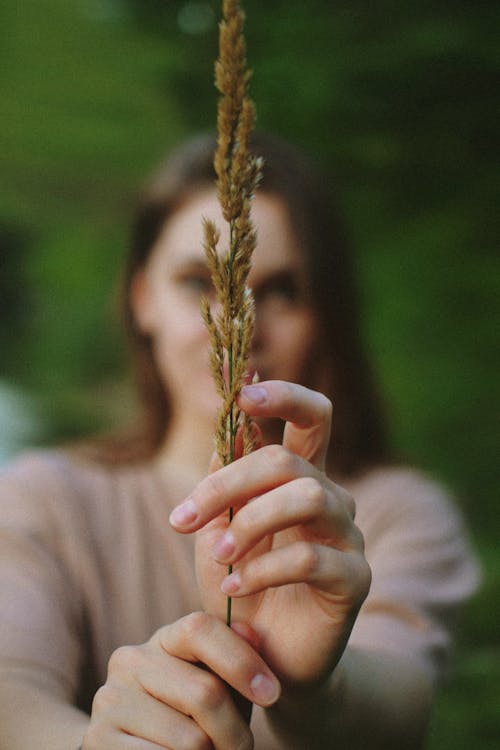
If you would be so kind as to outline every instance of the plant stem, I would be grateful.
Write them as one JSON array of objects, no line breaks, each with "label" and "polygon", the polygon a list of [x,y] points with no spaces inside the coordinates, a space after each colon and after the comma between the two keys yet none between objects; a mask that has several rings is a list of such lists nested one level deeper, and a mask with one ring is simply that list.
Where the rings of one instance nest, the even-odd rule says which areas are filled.
[{"label": "plant stem", "polygon": [[[233,306],[233,272],[234,242],[233,238],[234,230],[234,221],[230,221],[230,250],[228,262],[229,278],[229,301],[230,299],[229,309],[232,310]],[[229,413],[229,439],[230,443],[229,450],[229,456],[231,464],[235,459],[235,442],[236,438],[234,420],[234,411],[232,407]],[[228,350],[228,381],[229,391],[232,392],[233,384],[233,369],[234,365],[233,358],[233,344],[230,340]],[[232,598],[228,595],[226,606],[226,622],[227,626],[231,626],[232,604]],[[233,507],[229,507],[229,524],[231,524],[234,513]],[[232,573],[233,568],[232,564],[228,564],[228,576]]]},{"label": "plant stem", "polygon": [[[247,95],[250,73],[246,68],[245,41],[243,33],[244,15],[239,0],[222,0],[222,19],[219,29],[219,56],[215,65],[215,83],[220,94],[217,117],[218,133],[214,164],[217,177],[217,193],[224,220],[229,224],[230,236],[227,254],[219,255],[217,247],[220,235],[214,223],[208,220],[204,222],[206,257],[217,299],[221,306],[221,313],[214,320],[207,297],[202,300],[202,314],[209,332],[211,344],[211,367],[218,392],[222,399],[215,426],[215,443],[218,456],[224,466],[236,460],[236,440],[241,427],[242,453],[246,456],[253,448],[249,418],[241,414],[236,402],[237,394],[244,382],[245,366],[249,356],[254,320],[254,308],[252,296],[247,284],[252,252],[255,248],[256,238],[250,218],[250,202],[260,181],[262,160],[250,153],[249,144],[255,113],[253,104]],[[231,625],[231,597],[227,597],[227,624]],[[234,508],[229,509],[229,524],[233,521]],[[234,569],[229,565],[228,574]]]}]

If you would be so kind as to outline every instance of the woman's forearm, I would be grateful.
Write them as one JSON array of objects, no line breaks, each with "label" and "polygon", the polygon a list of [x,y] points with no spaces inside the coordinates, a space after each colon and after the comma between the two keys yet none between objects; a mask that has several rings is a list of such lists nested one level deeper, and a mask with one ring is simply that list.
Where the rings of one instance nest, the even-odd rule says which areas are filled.
[{"label": "woman's forearm", "polygon": [[322,750],[346,748],[352,750],[419,750],[423,745],[432,703],[432,684],[424,671],[416,662],[388,653],[379,653],[348,649],[337,667],[328,684],[319,691],[309,690],[294,694],[285,690],[282,699],[267,711],[269,725],[282,747],[291,750]]}]

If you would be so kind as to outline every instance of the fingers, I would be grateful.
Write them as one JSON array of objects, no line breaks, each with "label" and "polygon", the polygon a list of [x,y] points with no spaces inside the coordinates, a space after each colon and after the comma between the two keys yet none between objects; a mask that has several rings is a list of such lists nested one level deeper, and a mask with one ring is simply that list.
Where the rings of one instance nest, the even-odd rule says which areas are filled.
[{"label": "fingers", "polygon": [[[343,490],[327,480],[324,484],[312,477],[302,477],[277,488],[257,498],[240,509],[229,527],[219,537],[212,551],[213,558],[225,565],[238,563],[238,569],[222,581],[221,588],[226,595],[238,597],[257,593],[266,589],[297,583],[306,583],[336,598],[356,603],[365,599],[371,582],[370,569],[364,557],[364,538],[353,521],[354,510],[352,498]],[[265,551],[250,559],[245,558],[248,551],[255,550],[260,542],[272,538]],[[280,531],[286,531],[285,535],[279,536]]]},{"label": "fingers", "polygon": [[303,476],[320,476],[320,472],[305,460],[279,445],[270,445],[248,455],[210,475],[199,483],[189,498],[181,505],[174,509],[170,517],[171,524],[179,531],[185,533],[197,530],[232,507],[242,505],[249,500],[270,489]]},{"label": "fingers", "polygon": [[110,659],[106,684],[95,695],[90,724],[83,745],[85,750],[119,749],[152,750],[159,747],[169,750],[250,750],[253,746],[252,734],[237,707],[231,689],[262,706],[269,706],[279,698],[280,684],[260,656],[249,644],[258,638],[250,627],[240,626],[246,640],[213,616],[199,611],[159,630],[145,645],[118,648]]},{"label": "fingers", "polygon": [[339,488],[330,482],[323,483],[312,477],[301,477],[275,489],[257,498],[240,509],[234,518],[230,526],[219,538],[213,551],[214,558],[221,563],[230,564],[237,562],[244,554],[268,536],[300,524],[304,526],[310,537],[319,539],[340,549],[363,549],[363,538],[352,522],[351,507],[339,497]]},{"label": "fingers", "polygon": [[254,594],[269,588],[275,588],[289,584],[307,583],[338,601],[346,601],[351,608],[353,603],[363,601],[368,592],[371,579],[370,569],[363,557],[353,552],[348,553],[323,545],[302,541],[298,541],[289,545],[275,549],[248,561],[223,580],[221,587],[224,594],[236,597]]},{"label": "fingers", "polygon": [[243,387],[239,399],[242,407],[251,415],[278,417],[287,420],[283,446],[268,446],[239,460],[236,472],[232,465],[219,469],[216,457],[212,458],[209,477],[199,484],[190,497],[171,514],[170,521],[178,531],[189,533],[200,528],[232,507],[241,505],[257,495],[300,476],[318,476],[318,471],[322,473],[330,435],[331,413],[331,402],[321,394],[301,386],[280,381],[267,381],[261,384]]},{"label": "fingers", "polygon": [[[186,533],[198,530],[214,519],[220,517],[231,507],[240,508],[233,521],[236,531],[245,527],[248,538],[247,549],[259,538],[299,523],[310,523],[312,531],[324,537],[340,540],[343,536],[347,536],[346,543],[351,544],[349,536],[355,533],[352,521],[355,511],[354,501],[346,491],[326,478],[324,474],[306,461],[278,444],[265,447],[210,475],[200,482],[186,501],[171,512],[170,521],[177,530]],[[230,558],[226,556],[217,558],[225,561]]]},{"label": "fingers", "polygon": [[311,390],[303,386],[283,381],[267,381],[243,387],[238,398],[238,404],[250,416],[280,418],[286,421],[283,446],[309,461],[319,468],[324,470],[327,451],[330,440],[332,413],[332,403],[323,394]]},{"label": "fingers", "polygon": [[249,644],[217,618],[199,612],[187,616],[165,629],[159,631],[158,636],[161,647],[168,654],[173,654],[182,660],[195,663],[201,662],[217,675],[249,700],[263,706],[270,706],[278,699],[280,692],[279,682],[259,655]]},{"label": "fingers", "polygon": [[[121,750],[125,747],[140,750],[152,750],[161,747],[178,750],[190,750],[194,748],[212,748],[208,735],[194,720],[159,701],[143,690],[131,691],[118,682],[115,676],[111,681],[99,689],[95,696],[93,704],[93,713],[101,717],[101,721],[93,721],[85,737],[84,750],[101,750],[105,747],[111,750],[115,747]],[[110,725],[114,728],[109,730]]]}]

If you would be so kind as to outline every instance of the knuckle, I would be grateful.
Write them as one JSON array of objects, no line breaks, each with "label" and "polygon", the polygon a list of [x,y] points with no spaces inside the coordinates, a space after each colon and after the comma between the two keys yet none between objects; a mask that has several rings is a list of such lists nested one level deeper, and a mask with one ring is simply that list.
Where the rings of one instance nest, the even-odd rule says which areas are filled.
[{"label": "knuckle", "polygon": [[211,623],[211,619],[209,615],[201,611],[197,611],[192,613],[191,613],[184,617],[181,622],[182,631],[186,639],[195,641],[199,639],[199,637],[205,634],[210,627]]},{"label": "knuckle", "polygon": [[99,714],[106,713],[115,708],[120,702],[120,694],[118,690],[107,682],[97,690],[92,701],[92,713],[95,713]]},{"label": "knuckle", "polygon": [[351,561],[350,568],[351,573],[350,578],[350,591],[354,601],[360,606],[366,598],[370,590],[372,579],[372,573],[371,568],[364,556],[357,554],[350,554],[349,556]]},{"label": "knuckle", "polygon": [[213,745],[210,739],[198,725],[194,724],[187,728],[185,728],[183,732],[182,742],[184,750],[213,750]]},{"label": "knuckle", "polygon": [[372,571],[370,566],[363,556],[362,561],[359,567],[359,581],[360,593],[363,601],[365,599],[369,592],[371,586],[372,578]]},{"label": "knuckle", "polygon": [[353,546],[358,549],[364,554],[365,544],[364,536],[359,528],[354,524],[353,524],[351,533]]},{"label": "knuckle", "polygon": [[148,645],[155,647],[159,645],[162,646],[164,641],[168,640],[169,634],[170,634],[175,623],[170,624],[161,626],[159,629],[155,631],[148,642]]},{"label": "knuckle", "polygon": [[323,418],[326,422],[330,422],[332,420],[333,412],[333,404],[331,400],[323,394],[319,393],[318,395],[319,399],[320,408]]},{"label": "knuckle", "polygon": [[356,513],[356,504],[354,499],[350,493],[343,489],[341,496],[342,501],[348,513],[352,520],[354,520]]},{"label": "knuckle", "polygon": [[321,483],[314,477],[305,477],[300,480],[300,487],[302,495],[306,502],[308,507],[315,516],[320,514],[325,510],[327,503],[327,495],[325,490]]},{"label": "knuckle", "polygon": [[200,710],[205,713],[215,711],[219,709],[227,698],[227,693],[221,681],[216,677],[208,673],[200,671],[200,674],[194,686],[194,695],[195,701]]},{"label": "knuckle", "polygon": [[306,579],[313,574],[317,567],[319,562],[319,555],[314,545],[307,542],[302,542],[297,545],[296,556],[296,562],[299,573],[302,576]]},{"label": "knuckle", "polygon": [[109,660],[108,666],[108,670],[110,674],[124,671],[129,672],[134,671],[144,660],[144,654],[142,646],[128,646],[130,645],[117,648],[112,654]]},{"label": "knuckle", "polygon": [[290,477],[294,476],[297,471],[297,457],[291,452],[279,444],[275,444],[264,447],[264,449],[267,460],[274,469],[278,470],[280,474]]}]

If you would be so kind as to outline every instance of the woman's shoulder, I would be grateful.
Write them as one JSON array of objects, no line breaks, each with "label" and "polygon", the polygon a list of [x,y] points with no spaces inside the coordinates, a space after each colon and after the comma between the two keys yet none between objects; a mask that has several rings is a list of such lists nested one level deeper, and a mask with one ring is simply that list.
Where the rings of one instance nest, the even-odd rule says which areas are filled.
[{"label": "woman's shoulder", "polygon": [[142,471],[128,467],[109,466],[87,458],[71,450],[61,449],[47,449],[28,452],[15,457],[0,469],[0,516],[2,523],[11,520],[29,519],[30,523],[41,523],[47,519],[53,522],[70,523],[72,518],[81,524],[86,518],[89,524],[97,524],[129,495],[133,492]]},{"label": "woman's shoulder", "polygon": [[40,499],[46,492],[51,495],[58,494],[58,490],[63,489],[67,492],[76,491],[77,487],[93,481],[97,483],[105,481],[107,473],[104,468],[95,463],[80,460],[70,452],[62,449],[39,449],[20,454],[0,468],[0,491],[7,487],[17,488],[21,493],[29,493],[32,489]]}]

